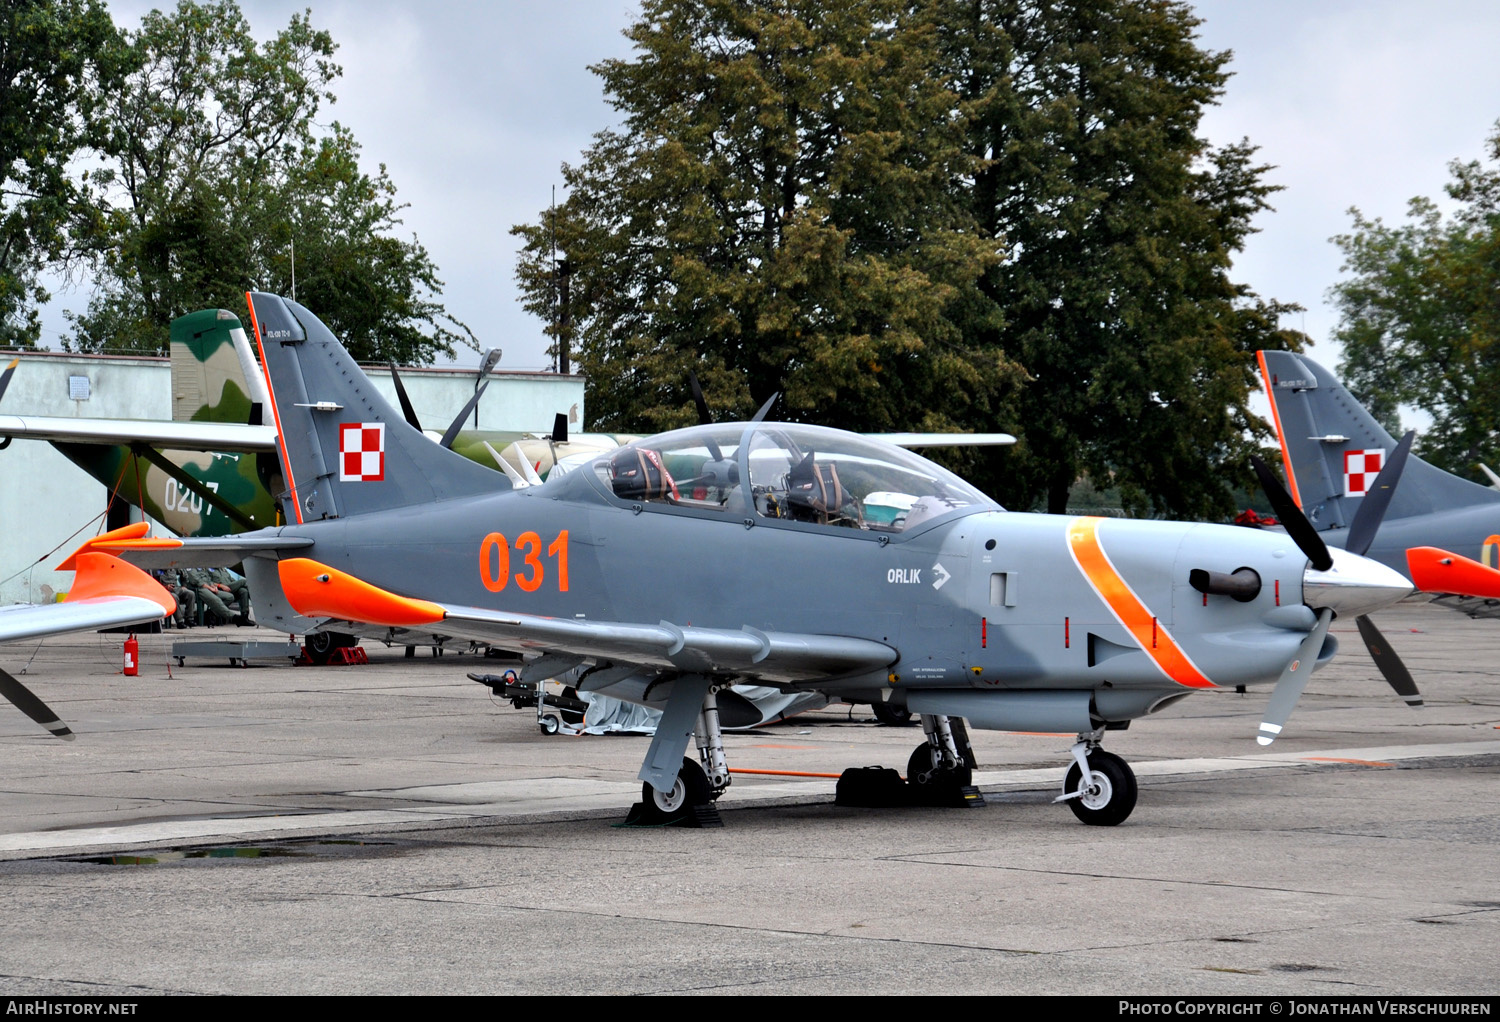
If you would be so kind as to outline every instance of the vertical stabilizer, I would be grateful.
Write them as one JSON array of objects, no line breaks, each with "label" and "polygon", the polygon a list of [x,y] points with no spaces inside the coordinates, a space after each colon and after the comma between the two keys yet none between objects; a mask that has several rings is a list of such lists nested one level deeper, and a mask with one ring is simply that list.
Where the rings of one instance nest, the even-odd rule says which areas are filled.
[{"label": "vertical stabilizer", "polygon": [[201,310],[173,320],[170,329],[170,344],[172,387],[172,413],[174,421],[198,421],[263,424],[267,400],[265,385],[250,342],[238,317],[226,310]]},{"label": "vertical stabilizer", "polygon": [[[1258,352],[1263,379],[1282,450],[1289,490],[1319,531],[1348,527],[1366,490],[1397,442],[1352,396],[1328,370],[1305,356],[1270,350]],[[1389,521],[1471,505],[1500,503],[1500,493],[1463,479],[1411,456],[1384,518]]]},{"label": "vertical stabilizer", "polygon": [[262,292],[247,295],[269,390],[272,424],[277,427],[287,490],[282,502],[288,522],[299,522],[356,515],[493,492],[511,486],[504,476],[439,446],[414,428],[384,399],[333,334],[312,313],[295,302]]}]

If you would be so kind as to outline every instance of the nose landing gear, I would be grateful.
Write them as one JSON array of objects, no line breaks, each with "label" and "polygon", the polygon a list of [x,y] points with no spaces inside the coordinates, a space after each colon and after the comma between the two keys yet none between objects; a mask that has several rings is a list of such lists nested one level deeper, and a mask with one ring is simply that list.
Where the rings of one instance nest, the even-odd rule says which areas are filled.
[{"label": "nose landing gear", "polygon": [[1076,817],[1085,824],[1099,826],[1115,826],[1127,819],[1137,803],[1138,787],[1134,773],[1124,760],[1100,748],[1099,742],[1104,732],[1100,730],[1082,734],[1071,750],[1074,761],[1065,778],[1062,794],[1054,802],[1066,801]]}]

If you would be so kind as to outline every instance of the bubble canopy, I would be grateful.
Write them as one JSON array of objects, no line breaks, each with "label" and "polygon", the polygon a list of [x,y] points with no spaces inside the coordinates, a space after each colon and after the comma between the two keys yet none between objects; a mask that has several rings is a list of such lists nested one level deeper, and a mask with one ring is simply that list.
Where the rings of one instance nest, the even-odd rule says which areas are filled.
[{"label": "bubble canopy", "polygon": [[910,451],[853,433],[810,425],[759,422],[704,425],[667,432],[638,440],[593,463],[599,481],[617,498],[655,507],[674,506],[811,523],[825,526],[895,533],[960,508],[1000,509],[994,501],[953,473]]}]

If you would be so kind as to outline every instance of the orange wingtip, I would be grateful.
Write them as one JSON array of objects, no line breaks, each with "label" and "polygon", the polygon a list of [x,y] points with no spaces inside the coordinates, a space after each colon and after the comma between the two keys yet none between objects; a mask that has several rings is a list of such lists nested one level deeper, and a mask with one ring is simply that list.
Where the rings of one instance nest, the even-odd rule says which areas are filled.
[{"label": "orange wingtip", "polygon": [[278,561],[278,572],[282,590],[293,609],[302,616],[355,621],[378,625],[404,627],[434,623],[443,619],[445,613],[438,605],[427,601],[402,597],[365,582],[353,576],[305,557]]},{"label": "orange wingtip", "polygon": [[65,603],[100,597],[123,596],[142,597],[156,603],[163,608],[164,614],[174,614],[177,606],[174,597],[157,581],[141,569],[108,554],[95,551],[79,550],[69,560],[77,563],[71,570],[76,571],[74,584],[67,594]]},{"label": "orange wingtip", "polygon": [[1414,584],[1423,592],[1448,593],[1477,597],[1500,598],[1500,572],[1474,560],[1434,547],[1415,547],[1407,549],[1407,560],[1410,576]]},{"label": "orange wingtip", "polygon": [[149,528],[149,522],[136,522],[92,538],[84,543],[53,570],[76,570],[76,559],[78,555],[88,551],[118,551],[128,549],[167,549],[183,546],[182,540],[173,538],[145,538]]}]

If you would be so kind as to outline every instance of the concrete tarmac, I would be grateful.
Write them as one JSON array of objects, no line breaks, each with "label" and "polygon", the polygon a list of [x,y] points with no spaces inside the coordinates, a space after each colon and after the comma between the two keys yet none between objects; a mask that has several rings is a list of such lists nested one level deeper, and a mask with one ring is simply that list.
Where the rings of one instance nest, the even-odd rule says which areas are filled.
[{"label": "concrete tarmac", "polygon": [[[370,666],[315,668],[167,657],[178,632],[142,637],[142,677],[119,676],[120,636],[75,636],[7,647],[1,660],[80,733],[63,744],[0,704],[0,994],[138,995],[170,993],[862,993],[1359,995],[1500,993],[1500,893],[1495,884],[1500,829],[1500,625],[1414,604],[1379,615],[1378,622],[1421,685],[1428,706],[1408,710],[1379,679],[1351,622],[1334,624],[1343,652],[1313,679],[1281,740],[1265,751],[1253,739],[1269,691],[1202,693],[1105,740],[1137,770],[1141,801],[1122,827],[1087,828],[1054,804],[1072,737],[974,732],[986,809],[855,809],[832,806],[833,780],[739,774],[722,802],[723,830],[619,829],[647,738],[542,736],[531,711],[515,710],[463,676],[488,667],[475,655],[419,656],[373,647]],[[731,768],[821,773],[876,763],[903,769],[921,730],[877,726],[862,708],[836,707],[726,740]],[[223,629],[186,638],[275,638],[263,630]]]}]

